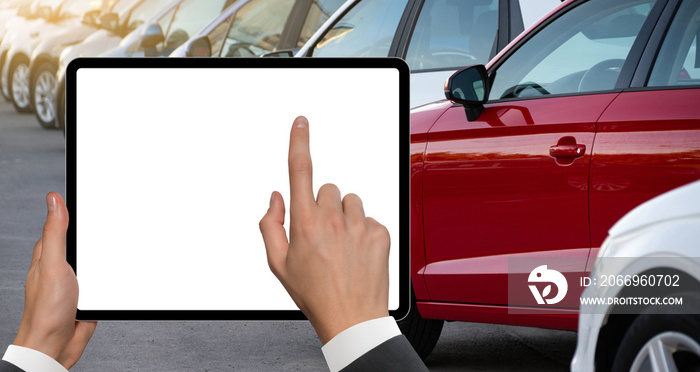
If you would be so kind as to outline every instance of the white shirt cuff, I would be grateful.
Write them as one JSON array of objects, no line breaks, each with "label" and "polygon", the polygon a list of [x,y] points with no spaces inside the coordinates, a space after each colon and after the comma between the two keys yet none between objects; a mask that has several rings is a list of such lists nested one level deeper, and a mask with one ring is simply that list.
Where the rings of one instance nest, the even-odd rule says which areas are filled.
[{"label": "white shirt cuff", "polygon": [[10,345],[7,349],[2,359],[3,360],[13,364],[27,372],[67,372],[67,370],[58,362],[44,353],[28,348],[15,345]]},{"label": "white shirt cuff", "polygon": [[393,317],[389,316],[363,322],[355,325],[341,332],[323,346],[322,351],[327,364],[331,372],[336,372],[341,370],[366,353],[388,340],[401,334],[397,324]]}]

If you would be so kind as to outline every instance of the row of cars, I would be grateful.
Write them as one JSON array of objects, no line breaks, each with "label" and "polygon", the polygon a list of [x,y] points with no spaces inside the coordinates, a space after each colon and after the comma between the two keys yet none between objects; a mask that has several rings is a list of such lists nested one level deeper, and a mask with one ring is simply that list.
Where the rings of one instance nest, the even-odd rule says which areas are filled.
[{"label": "row of cars", "polygon": [[[562,271],[566,278],[589,275],[603,257],[674,256],[687,258],[685,266],[668,268],[700,282],[697,241],[690,232],[697,231],[697,186],[684,189],[671,205],[655,202],[635,214],[665,218],[628,218],[606,235],[615,222],[638,205],[672,189],[700,179],[700,9],[699,2],[691,0],[569,0],[564,3],[520,0],[350,0],[346,1],[276,0],[199,1],[119,0],[85,12],[80,25],[97,30],[70,45],[56,41],[36,50],[51,50],[56,72],[37,79],[36,51],[27,56],[26,72],[17,69],[17,56],[3,49],[11,30],[9,23],[0,48],[4,91],[20,107],[25,94],[43,126],[54,127],[62,120],[64,67],[75,57],[96,55],[119,56],[238,57],[264,55],[307,57],[401,57],[411,66],[411,260],[414,310],[398,325],[424,359],[437,343],[444,321],[470,321],[580,330],[578,348],[572,367],[577,370],[675,370],[700,367],[700,322],[697,314],[673,315],[670,321],[643,314],[616,314],[615,306],[579,311],[580,287],[555,307],[514,301],[509,296],[509,260],[563,258],[568,263]],[[22,13],[38,15],[34,24],[47,24],[67,13],[63,7],[82,0],[67,0],[48,13],[49,0],[36,0]],[[681,231],[668,228],[676,239],[674,245],[660,245],[668,237],[657,231],[685,218],[693,220]],[[639,265],[623,273],[641,275],[656,268]],[[27,91],[16,79],[27,74]],[[662,242],[641,247],[629,242]],[[689,208],[678,208],[687,199]]]},{"label": "row of cars", "polygon": [[474,63],[485,63],[529,25],[558,4],[560,0],[385,0],[213,0],[205,2],[190,0],[36,0],[19,8],[22,16],[5,24],[8,34],[0,45],[1,84],[6,97],[22,112],[34,111],[40,124],[46,128],[64,127],[65,96],[65,67],[73,58],[89,56],[132,57],[250,57],[254,56],[341,57],[403,57],[412,69],[411,107],[441,99],[441,87],[445,78],[462,66]]}]

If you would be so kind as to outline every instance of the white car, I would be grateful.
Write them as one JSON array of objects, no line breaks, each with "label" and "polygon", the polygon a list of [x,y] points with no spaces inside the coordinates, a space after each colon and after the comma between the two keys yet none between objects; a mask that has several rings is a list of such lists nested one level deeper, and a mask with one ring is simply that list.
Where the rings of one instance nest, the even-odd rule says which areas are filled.
[{"label": "white car", "polygon": [[12,28],[7,30],[0,44],[0,62],[2,66],[0,80],[3,95],[12,101],[17,111],[22,112],[33,112],[33,107],[30,92],[30,58],[34,50],[41,41],[47,38],[72,29],[84,27],[92,21],[91,17],[98,14],[107,1],[97,0],[40,0],[32,5],[34,13],[27,19],[13,24]]},{"label": "white car", "polygon": [[[611,228],[591,272],[591,278],[615,278],[621,281],[637,279],[637,283],[646,285],[645,291],[650,291],[662,299],[683,298],[683,311],[674,310],[673,306],[655,306],[652,302],[635,314],[621,313],[620,305],[598,304],[582,304],[580,313],[577,348],[571,366],[573,371],[700,371],[700,294],[698,287],[700,280],[700,180],[659,196],[641,205],[630,212]],[[629,296],[630,290],[635,286],[631,280],[621,286],[589,285],[583,293],[582,298],[642,298]],[[669,283],[649,287],[651,280],[646,283],[639,281],[662,269],[664,278],[670,278]],[[686,288],[667,285],[677,281],[683,283]]]}]

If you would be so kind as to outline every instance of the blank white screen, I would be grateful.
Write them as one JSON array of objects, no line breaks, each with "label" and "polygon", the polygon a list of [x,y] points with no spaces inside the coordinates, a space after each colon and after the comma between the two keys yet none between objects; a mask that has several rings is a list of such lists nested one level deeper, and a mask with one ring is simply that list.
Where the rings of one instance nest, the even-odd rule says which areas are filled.
[{"label": "blank white screen", "polygon": [[76,80],[76,255],[80,310],[297,310],[296,306],[267,266],[265,248],[257,224],[268,208],[271,191],[280,191],[289,207],[287,159],[290,126],[297,115],[309,118],[315,193],[323,183],[335,183],[343,194],[354,192],[362,198],[367,216],[372,216],[388,228],[392,239],[390,259],[390,310],[398,308],[399,186],[399,71],[394,69],[249,69],[158,69],[80,68]]}]

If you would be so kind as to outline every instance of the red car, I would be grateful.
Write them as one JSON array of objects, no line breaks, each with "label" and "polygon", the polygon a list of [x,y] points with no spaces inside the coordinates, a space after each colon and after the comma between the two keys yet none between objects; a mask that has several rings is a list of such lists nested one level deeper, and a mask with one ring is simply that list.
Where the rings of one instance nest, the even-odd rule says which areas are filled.
[{"label": "red car", "polygon": [[411,274],[417,308],[399,325],[424,359],[436,344],[444,320],[497,323],[573,330],[577,330],[578,302],[565,303],[554,312],[551,308],[541,314],[509,314],[508,289],[508,257],[570,257],[570,273],[588,273],[608,230],[617,220],[639,204],[669,190],[700,178],[700,2],[688,0],[569,0],[508,45],[487,65],[470,66],[455,73],[445,85],[447,100],[414,109],[411,114]]}]

